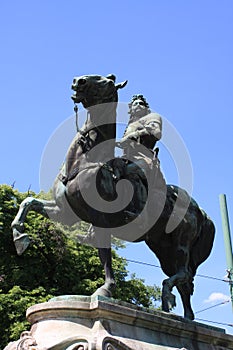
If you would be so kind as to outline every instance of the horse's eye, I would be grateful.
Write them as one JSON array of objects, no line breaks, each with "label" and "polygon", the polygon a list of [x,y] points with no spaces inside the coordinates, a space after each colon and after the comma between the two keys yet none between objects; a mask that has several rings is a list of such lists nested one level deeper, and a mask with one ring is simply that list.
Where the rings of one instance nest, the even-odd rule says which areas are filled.
[{"label": "horse's eye", "polygon": [[81,77],[78,81],[78,85],[82,85],[86,84],[86,79],[82,78]]}]

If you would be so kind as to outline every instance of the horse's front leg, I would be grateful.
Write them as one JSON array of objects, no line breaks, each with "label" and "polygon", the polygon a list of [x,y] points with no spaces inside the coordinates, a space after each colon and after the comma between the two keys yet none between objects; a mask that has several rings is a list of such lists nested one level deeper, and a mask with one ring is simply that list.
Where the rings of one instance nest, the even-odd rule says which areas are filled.
[{"label": "horse's front leg", "polygon": [[93,294],[96,295],[100,295],[108,297],[111,297],[112,293],[112,291],[115,287],[116,283],[115,284],[114,273],[112,267],[112,262],[111,241],[111,234],[104,229],[102,228],[97,227],[93,227],[93,229],[97,238],[96,241],[96,248],[98,248],[98,252],[101,263],[104,269],[105,275],[105,281],[104,285],[97,289],[97,291]]},{"label": "horse's front leg", "polygon": [[111,297],[112,295],[112,291],[115,287],[116,283],[115,282],[114,275],[112,267],[112,259],[111,248],[98,248],[99,257],[105,272],[105,284],[96,290],[96,292],[92,295],[95,296],[99,295],[102,296]]},{"label": "horse's front leg", "polygon": [[100,295],[102,296],[111,297],[113,288],[115,288],[115,282],[114,275],[112,267],[111,241],[111,234],[107,233],[105,229],[100,228],[90,225],[90,226],[86,235],[77,235],[77,239],[79,243],[89,245],[98,249],[98,252],[100,260],[105,272],[105,282],[103,286],[99,287],[93,295],[94,296]]},{"label": "horse's front leg", "polygon": [[24,231],[24,224],[28,211],[34,211],[46,217],[50,217],[50,211],[52,215],[53,214],[60,209],[56,205],[55,201],[39,200],[32,197],[27,197],[20,205],[19,211],[16,216],[11,225],[13,232],[13,239],[18,255],[21,255],[27,248],[30,242],[28,235],[23,233]]}]

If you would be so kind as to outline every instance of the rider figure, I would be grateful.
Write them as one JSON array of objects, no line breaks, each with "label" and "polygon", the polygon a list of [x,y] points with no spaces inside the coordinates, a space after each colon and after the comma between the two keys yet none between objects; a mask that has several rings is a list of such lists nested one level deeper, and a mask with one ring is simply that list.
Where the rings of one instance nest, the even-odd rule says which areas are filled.
[{"label": "rider figure", "polygon": [[[138,182],[145,182],[146,177],[148,187],[154,192],[163,207],[164,201],[164,194],[166,190],[166,186],[164,178],[160,168],[160,163],[158,157],[158,148],[155,149],[156,142],[161,139],[162,133],[162,119],[160,115],[156,113],[151,113],[149,106],[143,95],[139,94],[140,95],[134,95],[129,105],[129,110],[130,118],[129,123],[120,142],[121,146],[124,150],[124,155],[122,155],[131,161],[128,163],[126,178],[127,176],[131,179],[134,178],[134,191],[138,191],[134,198],[140,198],[141,208],[144,207],[147,200],[148,191],[141,191],[142,187]],[[133,201],[126,212],[126,218],[131,219],[138,216],[141,210],[139,207],[137,209],[138,199],[135,204]],[[144,173],[144,180],[142,174],[142,173],[141,168]]]},{"label": "rider figure", "polygon": [[134,95],[129,105],[129,111],[130,117],[129,122],[124,134],[123,138],[121,141],[122,144],[126,139],[133,139],[137,141],[148,149],[153,150],[157,141],[161,138],[162,132],[162,120],[159,114],[151,113],[148,104],[146,100],[143,95],[139,94],[140,95]]}]

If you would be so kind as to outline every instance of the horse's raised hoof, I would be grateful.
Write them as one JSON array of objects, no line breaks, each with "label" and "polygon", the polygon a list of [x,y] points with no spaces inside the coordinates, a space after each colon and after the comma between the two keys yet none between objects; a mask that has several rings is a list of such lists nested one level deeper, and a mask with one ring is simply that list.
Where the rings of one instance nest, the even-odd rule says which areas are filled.
[{"label": "horse's raised hoof", "polygon": [[30,244],[30,240],[27,234],[20,234],[18,237],[14,238],[14,242],[17,254],[20,255],[22,255],[29,245]]}]

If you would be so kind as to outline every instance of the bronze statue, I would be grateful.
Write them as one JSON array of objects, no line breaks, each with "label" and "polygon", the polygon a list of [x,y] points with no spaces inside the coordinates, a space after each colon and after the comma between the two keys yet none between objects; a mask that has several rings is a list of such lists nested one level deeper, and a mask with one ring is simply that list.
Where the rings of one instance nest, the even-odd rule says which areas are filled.
[{"label": "bronze statue", "polygon": [[[57,221],[71,224],[80,219],[90,222],[95,230],[89,235],[97,239],[97,246],[101,262],[105,270],[105,284],[98,289],[95,294],[110,296],[115,283],[111,262],[110,233],[121,230],[126,235],[135,233],[127,231],[138,219],[139,235],[130,241],[144,241],[157,256],[165,273],[170,278],[163,280],[162,297],[162,310],[168,312],[175,304],[175,298],[171,292],[175,285],[181,296],[184,309],[184,317],[193,320],[194,316],[191,306],[190,298],[193,293],[193,279],[199,265],[206,260],[211,251],[213,243],[215,230],[213,223],[206,214],[188,194],[185,190],[173,185],[166,185],[160,169],[157,151],[153,148],[161,136],[162,121],[160,116],[155,113],[151,113],[148,105],[143,96],[137,95],[130,104],[131,118],[120,145],[124,150],[123,158],[114,158],[114,151],[116,132],[116,122],[117,90],[125,86],[126,82],[115,85],[115,76],[111,75],[107,77],[97,76],[84,76],[74,79],[72,88],[75,92],[72,98],[75,103],[81,102],[88,112],[85,125],[79,130],[68,151],[66,161],[61,172],[55,181],[53,201],[44,201],[29,197],[22,202],[18,213],[12,224],[14,240],[18,254],[22,254],[29,244],[28,236],[23,233],[23,224],[28,211],[34,210]],[[86,203],[84,195],[92,195],[93,176],[96,180],[95,184],[102,198],[109,203],[114,202],[119,196],[117,189],[117,182],[122,179],[131,180],[134,190],[132,201],[119,212],[105,212]],[[170,220],[174,218],[174,225],[167,229]],[[151,221],[152,225],[146,228],[142,226]],[[125,191],[123,187],[120,193],[124,198]],[[102,142],[106,147],[99,148]],[[103,245],[103,239],[108,243]]]}]

